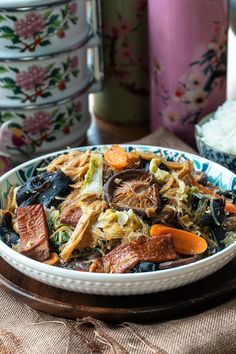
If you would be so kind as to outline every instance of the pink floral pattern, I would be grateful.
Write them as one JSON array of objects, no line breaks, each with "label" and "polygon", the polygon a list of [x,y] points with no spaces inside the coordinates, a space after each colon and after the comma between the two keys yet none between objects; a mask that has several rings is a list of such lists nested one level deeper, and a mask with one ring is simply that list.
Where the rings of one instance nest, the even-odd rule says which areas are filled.
[{"label": "pink floral pattern", "polygon": [[16,85],[25,90],[28,91],[34,90],[36,86],[44,84],[47,72],[47,69],[36,65],[31,65],[33,66],[29,67],[27,71],[23,71],[16,74]]},{"label": "pink floral pattern", "polygon": [[72,77],[78,77],[79,73],[78,64],[79,66],[79,58],[75,54],[72,58],[68,56],[66,60],[61,62],[59,67],[54,63],[50,64],[45,67],[34,64],[28,67],[27,70],[20,72],[17,67],[7,67],[3,65],[0,65],[0,73],[6,74],[14,72],[15,77],[4,76],[0,77],[0,87],[7,90],[11,91],[12,95],[6,96],[11,99],[18,100],[22,103],[28,103],[26,102],[35,103],[40,98],[46,98],[52,96],[52,90],[55,89],[61,91],[65,90],[67,86],[70,82]]},{"label": "pink floral pattern", "polygon": [[23,37],[24,39],[28,39],[34,37],[35,34],[43,31],[44,21],[44,20],[43,16],[39,13],[35,12],[31,12],[26,15],[26,19],[25,20],[21,19],[16,21],[14,25],[14,31],[19,37]]},{"label": "pink floral pattern", "polygon": [[48,130],[53,120],[52,115],[47,112],[41,111],[37,111],[34,116],[30,116],[25,118],[22,125],[23,131],[27,132],[31,134],[36,134],[40,132],[42,130]]},{"label": "pink floral pattern", "polygon": [[136,7],[136,23],[131,23],[125,16],[125,14],[117,14],[117,23],[110,25],[107,23],[103,24],[104,51],[106,75],[109,78],[114,77],[119,85],[126,90],[134,94],[147,96],[149,93],[148,87],[144,86],[144,82],[138,83],[134,73],[136,69],[145,75],[148,71],[148,66],[146,62],[146,53],[140,53],[136,52],[132,45],[132,35],[138,31],[145,17],[147,8],[147,0],[138,0]]},{"label": "pink floral pattern", "polygon": [[61,134],[65,135],[70,133],[71,129],[75,124],[77,122],[81,121],[82,117],[82,102],[79,100],[73,102],[61,110],[58,108],[53,109],[50,111],[38,111],[33,114],[25,114],[5,112],[0,113],[0,124],[2,124],[0,147],[0,151],[8,152],[19,151],[25,154],[29,154],[33,153],[44,144],[52,142],[56,140],[58,135]]},{"label": "pink floral pattern", "polygon": [[[1,14],[1,24],[3,24],[0,29],[1,38],[8,40],[11,44],[4,47],[14,50],[15,49],[21,52],[34,52],[39,47],[51,46],[53,40],[56,36],[59,38],[64,38],[71,26],[75,26],[78,22],[77,5],[74,1],[69,4],[64,5],[57,13],[52,7],[52,9],[41,12],[32,11],[26,14],[24,18],[19,19],[15,16]],[[10,19],[12,26],[8,25]]]},{"label": "pink floral pattern", "polygon": [[73,2],[69,4],[69,11],[72,16],[76,16],[77,10],[77,6],[76,2]]},{"label": "pink floral pattern", "polygon": [[[153,75],[155,86],[155,94],[159,97],[166,108],[163,108],[162,115],[164,122],[178,125],[181,118],[182,124],[194,124],[198,121],[202,114],[202,110],[206,107],[211,94],[216,87],[220,87],[225,84],[226,76],[227,42],[227,30],[221,26],[219,22],[215,20],[214,25],[213,36],[209,43],[209,47],[208,51],[204,53],[200,59],[191,63],[187,72],[182,76],[177,84],[176,89],[172,94],[164,87],[159,84],[159,78],[163,71],[163,67],[157,59]],[[185,106],[187,113],[183,116],[179,114],[178,103],[180,107]]]}]

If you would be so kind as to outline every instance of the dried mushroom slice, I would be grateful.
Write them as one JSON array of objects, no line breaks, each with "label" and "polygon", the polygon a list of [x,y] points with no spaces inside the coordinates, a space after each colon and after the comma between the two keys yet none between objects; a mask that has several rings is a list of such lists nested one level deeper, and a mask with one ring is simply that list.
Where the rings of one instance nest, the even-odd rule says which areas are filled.
[{"label": "dried mushroom slice", "polygon": [[150,173],[146,171],[138,169],[129,169],[115,174],[108,180],[105,186],[105,200],[109,203],[110,207],[116,209],[120,210],[124,210],[133,209],[137,214],[142,215],[146,215],[149,217],[155,216],[157,211],[160,206],[160,198],[158,190],[158,185],[155,183],[154,176]]},{"label": "dried mushroom slice", "polygon": [[28,179],[25,184],[18,189],[16,195],[16,201],[18,206],[23,207],[30,206],[28,205],[42,204],[46,207],[50,207],[52,205],[58,204],[56,197],[62,197],[68,194],[71,189],[70,185],[73,183],[70,177],[66,175],[61,171],[58,171],[55,173],[46,172]]}]

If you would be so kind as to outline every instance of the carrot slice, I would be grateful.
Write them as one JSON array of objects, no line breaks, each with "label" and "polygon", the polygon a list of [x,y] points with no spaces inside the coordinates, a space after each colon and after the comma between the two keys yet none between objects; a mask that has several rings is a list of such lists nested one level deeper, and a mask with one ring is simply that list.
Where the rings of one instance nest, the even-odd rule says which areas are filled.
[{"label": "carrot slice", "polygon": [[236,214],[236,205],[229,201],[226,201],[225,208],[226,211],[233,214]]},{"label": "carrot slice", "polygon": [[210,189],[204,186],[199,183],[194,181],[194,185],[202,192],[209,195],[213,195],[218,198],[223,198],[213,190]]},{"label": "carrot slice", "polygon": [[204,238],[200,237],[193,233],[178,229],[170,227],[165,225],[160,224],[156,224],[151,227],[151,228],[150,232],[151,236],[157,236],[169,234],[172,236],[173,241],[176,252],[183,254],[191,255],[194,254],[200,254],[206,251],[207,247],[208,247],[207,243]]},{"label": "carrot slice", "polygon": [[105,152],[104,156],[107,163],[116,169],[120,170],[127,166],[128,162],[128,158],[127,154],[123,148],[122,148],[118,145],[113,145]]},{"label": "carrot slice", "polygon": [[[202,192],[206,194],[212,195],[216,197],[217,198],[224,198],[218,194],[213,191],[215,190],[211,190],[206,187],[203,186],[197,182],[194,182],[195,186]],[[236,205],[231,202],[226,200],[225,209],[225,211],[230,212],[228,213],[236,214]]]},{"label": "carrot slice", "polygon": [[50,253],[49,258],[46,259],[43,263],[50,265],[54,265],[58,263],[60,259],[57,253]]}]

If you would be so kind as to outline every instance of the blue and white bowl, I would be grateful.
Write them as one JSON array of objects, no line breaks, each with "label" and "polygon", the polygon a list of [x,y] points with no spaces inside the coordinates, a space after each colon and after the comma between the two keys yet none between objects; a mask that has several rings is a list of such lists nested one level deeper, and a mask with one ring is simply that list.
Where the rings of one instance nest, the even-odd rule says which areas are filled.
[{"label": "blue and white bowl", "polygon": [[212,113],[208,115],[198,123],[195,127],[195,138],[197,147],[200,154],[202,156],[208,159],[216,162],[223,166],[227,167],[227,168],[233,172],[236,172],[236,155],[219,150],[215,147],[211,146],[204,141],[202,133],[202,126],[206,123],[211,119],[212,119],[214,113]]},{"label": "blue and white bowl", "polygon": [[[31,259],[17,252],[10,248],[0,240],[0,256],[13,267],[26,275],[43,283],[56,287],[77,292],[101,295],[132,295],[150,293],[162,291],[186,285],[208,276],[224,266],[236,256],[236,242],[212,256],[202,259],[194,263],[176,268],[153,272],[126,274],[105,274],[82,272],[54,267]],[[186,159],[191,159],[195,166],[196,171],[204,171],[209,177],[210,182],[214,183],[222,189],[236,189],[236,175],[220,165],[198,156],[180,151],[164,148],[137,145],[125,146],[128,152],[135,148],[141,150],[161,154],[167,159],[177,161],[182,161]],[[12,185],[22,185],[28,178],[39,173],[37,169],[46,165],[60,153],[53,153],[30,161],[19,166],[0,177],[0,207],[4,208],[8,192]],[[102,149],[105,146],[93,146],[92,150]],[[85,147],[78,149],[85,150]]]}]

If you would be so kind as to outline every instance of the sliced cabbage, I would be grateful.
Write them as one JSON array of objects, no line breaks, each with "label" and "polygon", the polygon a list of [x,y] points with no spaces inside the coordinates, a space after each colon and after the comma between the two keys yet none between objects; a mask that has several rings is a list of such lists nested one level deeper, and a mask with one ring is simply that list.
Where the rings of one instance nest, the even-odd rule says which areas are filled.
[{"label": "sliced cabbage", "polygon": [[57,210],[53,207],[49,208],[44,208],[46,216],[48,226],[49,234],[49,235],[51,234],[59,228],[62,224],[60,220],[60,214],[59,210]]},{"label": "sliced cabbage", "polygon": [[226,233],[226,236],[224,240],[225,247],[227,247],[236,242],[236,232],[234,231],[230,231]]},{"label": "sliced cabbage", "polygon": [[120,211],[109,209],[108,208],[105,212],[101,213],[98,219],[93,226],[93,232],[97,233],[99,238],[101,238],[107,241],[116,239],[127,240],[127,241],[138,235],[142,235],[149,236],[149,228],[138,215],[135,214],[132,209],[125,211]]},{"label": "sliced cabbage", "polygon": [[163,184],[166,182],[170,175],[171,174],[167,171],[163,170],[158,167],[160,163],[160,160],[157,158],[153,158],[150,163],[149,170],[155,177],[156,182],[162,185]]},{"label": "sliced cabbage", "polygon": [[95,195],[99,196],[102,194],[103,190],[103,159],[102,154],[94,152],[92,152],[91,155],[89,164],[89,168],[85,176],[81,189],[81,194]]},{"label": "sliced cabbage", "polygon": [[70,227],[63,225],[65,226],[62,226],[52,234],[49,238],[50,245],[51,243],[58,254],[59,252],[60,254],[61,247],[68,242],[68,241],[70,237],[73,232],[71,228],[70,230]]}]

